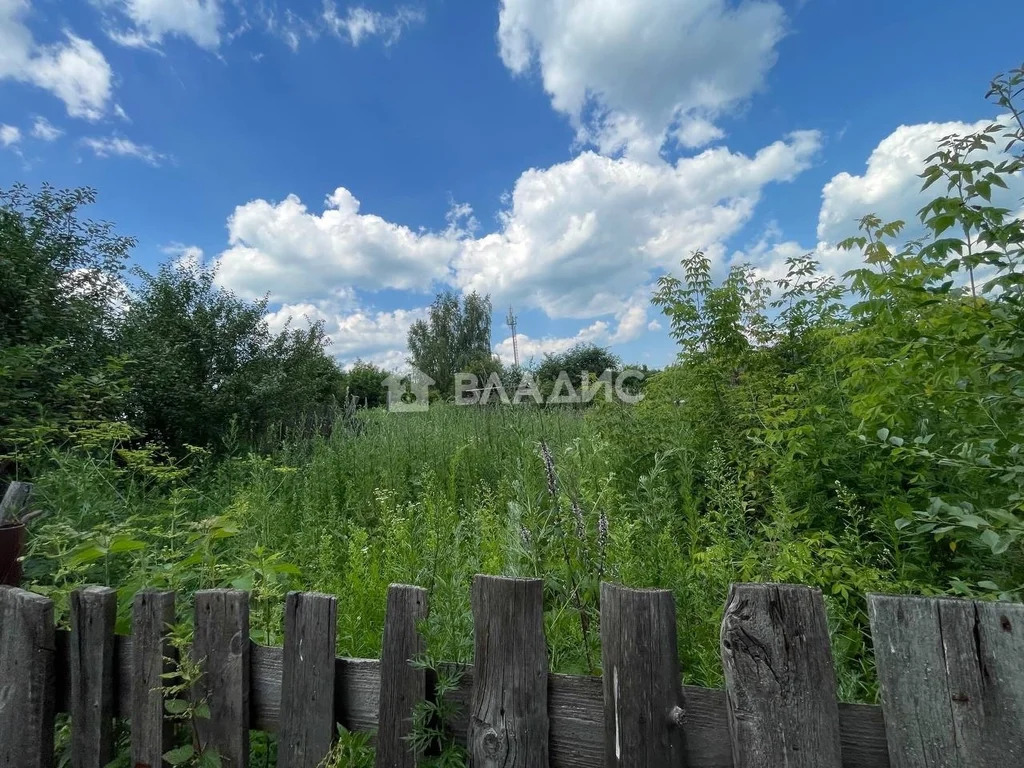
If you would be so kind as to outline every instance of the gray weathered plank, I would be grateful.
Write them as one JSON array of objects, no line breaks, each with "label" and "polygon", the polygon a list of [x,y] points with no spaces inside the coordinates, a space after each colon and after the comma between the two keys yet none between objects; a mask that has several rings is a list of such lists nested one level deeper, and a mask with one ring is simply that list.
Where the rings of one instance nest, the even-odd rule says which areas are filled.
[{"label": "gray weathered plank", "polygon": [[136,767],[157,768],[163,764],[162,754],[171,748],[171,723],[164,715],[164,696],[161,688],[166,681],[160,675],[171,670],[172,649],[167,639],[168,628],[175,621],[174,592],[145,590],[136,594],[133,606],[131,671],[132,695],[129,716],[131,720],[131,761]]},{"label": "gray weathered plank", "polygon": [[13,587],[0,585],[0,768],[51,768],[54,764],[54,717],[56,709],[56,687],[55,683],[56,655],[53,603],[50,599]]},{"label": "gray weathered plank", "polygon": [[543,581],[535,579],[511,579],[479,575],[474,578],[472,594],[475,663],[469,726],[467,739],[471,762],[475,768],[531,768],[548,765],[549,743],[547,652],[543,627]]},{"label": "gray weathered plank", "polygon": [[[349,730],[358,731],[371,731],[377,728],[380,664],[379,660],[341,658],[335,658],[335,715],[339,723]],[[251,659],[251,716],[252,728],[274,733],[280,731],[281,690],[283,671],[283,648],[253,644]]]},{"label": "gray weathered plank", "polygon": [[721,630],[721,649],[725,678],[735,768],[772,768],[781,764],[793,768],[839,768],[842,764],[837,692],[824,603],[819,590],[801,586],[778,584],[734,584],[730,589]]},{"label": "gray weathered plank", "polygon": [[605,748],[605,766],[662,768],[685,765],[684,733],[680,726],[683,705],[677,647],[675,603],[672,593],[666,590],[634,590],[608,583],[601,583],[601,629]]},{"label": "gray weathered plank", "polygon": [[196,700],[206,699],[210,712],[209,719],[197,719],[196,726],[203,747],[215,749],[225,768],[244,768],[249,761],[250,675],[249,603],[247,593],[239,590],[216,589],[195,592],[195,625],[192,655],[202,666],[203,674],[195,687]]},{"label": "gray weathered plank", "polygon": [[9,519],[18,520],[31,502],[33,491],[33,483],[19,481],[12,481],[8,486],[0,503],[0,526]]},{"label": "gray weathered plank", "polygon": [[70,682],[70,706],[72,741],[71,760],[73,768],[102,768],[114,758],[114,742],[113,733],[115,698],[115,627],[117,607],[117,590],[105,587],[85,587],[72,591],[70,602],[70,642],[68,647]]},{"label": "gray weathered plank", "polygon": [[1024,613],[1021,604],[976,602],[966,600],[868,595],[868,605],[892,767],[897,768],[992,767],[1024,764]]},{"label": "gray weathered plank", "polygon": [[388,591],[386,617],[381,655],[379,709],[375,766],[379,768],[415,768],[417,757],[407,738],[412,730],[413,708],[427,697],[425,669],[414,667],[409,663],[425,651],[425,642],[417,627],[418,622],[426,618],[428,610],[427,591],[419,587],[404,585],[391,585]]},{"label": "gray weathered plank", "polygon": [[316,768],[330,750],[336,729],[334,708],[335,686],[335,654],[337,619],[336,598],[326,594],[290,592],[286,598],[281,705],[281,722],[278,750],[278,768]]}]

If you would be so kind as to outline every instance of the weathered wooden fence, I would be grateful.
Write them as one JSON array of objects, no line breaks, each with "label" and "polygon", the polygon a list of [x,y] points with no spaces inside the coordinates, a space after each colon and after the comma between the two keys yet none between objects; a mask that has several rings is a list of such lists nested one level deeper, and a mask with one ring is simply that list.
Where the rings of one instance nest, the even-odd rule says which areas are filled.
[{"label": "weathered wooden fence", "polygon": [[[722,691],[680,685],[674,601],[670,592],[601,585],[602,678],[548,673],[540,581],[478,576],[473,583],[475,658],[452,697],[460,715],[446,726],[467,746],[474,766],[519,768],[596,766],[736,768],[997,768],[1024,766],[1024,605],[872,595],[868,601],[883,706],[838,704],[823,600],[818,590],[790,585],[738,584],[730,592],[720,637],[726,689]],[[314,768],[330,747],[338,722],[353,730],[376,731],[377,766],[414,766],[416,758],[407,739],[413,706],[432,694],[429,675],[407,662],[424,650],[416,625],[427,613],[427,592],[415,586],[393,586],[389,592],[381,660],[335,658],[336,597],[292,592],[286,599],[284,648],[261,646],[250,641],[247,593],[226,589],[196,593],[193,656],[205,666],[199,693],[208,701],[211,718],[199,721],[201,742],[216,748],[226,766],[247,766],[250,728],[279,734],[278,766]],[[5,586],[0,591],[0,768],[42,768],[54,765],[54,713],[70,712],[74,768],[99,768],[112,756],[114,717],[130,719],[132,765],[157,767],[170,744],[160,685],[168,663],[167,626],[175,612],[173,592],[145,592],[135,596],[131,636],[114,634],[116,594],[106,588],[83,588],[72,596],[70,632],[55,631],[50,599]]]}]

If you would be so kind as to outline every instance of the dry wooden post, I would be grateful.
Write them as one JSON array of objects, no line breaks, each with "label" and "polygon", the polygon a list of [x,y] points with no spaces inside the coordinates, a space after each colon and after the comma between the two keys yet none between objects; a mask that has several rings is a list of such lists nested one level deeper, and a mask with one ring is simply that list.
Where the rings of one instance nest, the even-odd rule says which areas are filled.
[{"label": "dry wooden post", "polygon": [[133,607],[132,625],[131,694],[131,761],[135,767],[158,768],[163,764],[162,756],[171,746],[171,722],[165,717],[162,673],[171,671],[173,665],[167,660],[174,652],[167,639],[168,629],[175,619],[175,600],[173,591],[154,591],[146,590],[136,594]]},{"label": "dry wooden post", "polygon": [[316,768],[330,750],[335,732],[334,695],[337,598],[326,594],[289,592],[286,603],[278,760],[278,768]]},{"label": "dry wooden post", "polygon": [[0,768],[51,768],[54,764],[54,719],[56,707],[55,672],[55,633],[52,600],[14,587],[0,585]]},{"label": "dry wooden post", "polygon": [[0,503],[0,526],[4,523],[7,518],[14,520],[18,519],[31,502],[33,487],[32,483],[17,481],[11,481]]},{"label": "dry wooden post", "polygon": [[978,602],[965,600],[868,595],[868,606],[892,768],[935,768],[954,767],[989,768],[1024,765],[1024,643],[1024,608],[1021,604]]},{"label": "dry wooden post", "polygon": [[194,693],[198,700],[206,699],[210,712],[209,719],[198,718],[196,725],[203,747],[215,749],[225,768],[243,768],[249,763],[250,670],[249,608],[248,593],[236,590],[216,589],[195,592],[195,625],[192,656],[203,667],[203,674],[195,687]]},{"label": "dry wooden post", "polygon": [[837,693],[824,604],[819,590],[801,586],[777,584],[732,584],[721,628],[721,649],[726,685],[733,758],[735,768],[772,768],[783,765],[793,768],[840,768],[842,764]]},{"label": "dry wooden post", "polygon": [[472,603],[474,622],[474,672],[468,741],[471,764],[476,768],[531,768],[548,765],[549,722],[547,709],[548,691],[547,651],[543,627],[543,581],[536,579],[513,579],[476,575],[473,582]]},{"label": "dry wooden post", "polygon": [[601,630],[605,736],[605,765],[611,768],[666,768],[684,765],[684,735],[681,727],[682,693],[677,647],[675,602],[672,593],[666,590],[635,590],[607,583],[601,583]]},{"label": "dry wooden post", "polygon": [[69,709],[71,717],[72,739],[71,761],[74,768],[102,768],[114,758],[113,726],[115,711],[115,627],[117,607],[117,590],[105,587],[85,587],[72,591],[70,606],[70,641],[69,645],[70,691]]},{"label": "dry wooden post", "polygon": [[425,651],[425,642],[417,627],[417,623],[426,618],[428,610],[427,591],[419,587],[404,585],[391,585],[388,592],[386,620],[383,637],[380,672],[380,687],[376,757],[376,768],[416,768],[416,754],[406,738],[411,732],[411,720],[415,705],[426,698],[426,670],[414,668],[409,662]]}]

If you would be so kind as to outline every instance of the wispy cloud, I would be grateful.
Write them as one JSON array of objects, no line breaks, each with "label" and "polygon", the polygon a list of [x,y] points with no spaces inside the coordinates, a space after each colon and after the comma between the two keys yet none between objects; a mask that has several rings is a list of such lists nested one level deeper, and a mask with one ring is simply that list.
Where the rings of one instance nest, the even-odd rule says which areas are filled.
[{"label": "wispy cloud", "polygon": [[98,157],[129,157],[136,158],[154,167],[158,167],[170,158],[166,155],[158,152],[150,146],[139,144],[126,138],[115,136],[107,137],[91,137],[82,139],[81,144],[92,151]]},{"label": "wispy cloud", "polygon": [[20,129],[18,127],[6,124],[0,124],[0,143],[5,147],[9,147],[19,143],[22,137]]},{"label": "wispy cloud", "polygon": [[36,115],[31,131],[32,136],[43,141],[50,142],[55,140],[63,134],[63,131],[52,124],[44,117]]},{"label": "wispy cloud", "polygon": [[348,40],[353,46],[357,46],[366,39],[377,36],[388,46],[397,42],[408,27],[425,21],[424,10],[410,7],[401,7],[391,14],[386,14],[360,6],[348,8],[344,15],[340,15],[335,4],[330,0],[325,0],[324,4],[323,19],[330,31],[337,36]]}]

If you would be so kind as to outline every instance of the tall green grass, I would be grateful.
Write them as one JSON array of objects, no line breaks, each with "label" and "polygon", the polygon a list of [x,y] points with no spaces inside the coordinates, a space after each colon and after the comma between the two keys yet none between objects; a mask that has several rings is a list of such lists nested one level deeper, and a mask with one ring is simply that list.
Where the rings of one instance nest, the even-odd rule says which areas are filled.
[{"label": "tall green grass", "polygon": [[[318,590],[338,595],[338,653],[369,658],[379,654],[388,584],[415,583],[430,590],[429,649],[433,658],[468,661],[472,653],[471,580],[476,572],[544,578],[545,614],[552,669],[572,673],[599,673],[599,580],[674,590],[678,605],[680,652],[685,678],[694,684],[719,685],[718,631],[729,582],[747,580],[797,581],[822,586],[829,600],[843,696],[853,700],[873,697],[872,673],[864,645],[863,591],[901,587],[896,573],[875,553],[873,539],[851,523],[840,537],[803,525],[800,511],[788,509],[782,494],[766,508],[753,509],[740,478],[713,444],[697,451],[679,438],[678,425],[658,412],[659,433],[650,429],[643,407],[610,406],[592,410],[436,406],[426,413],[362,412],[324,437],[296,438],[272,455],[250,454],[230,445],[231,458],[214,462],[200,452],[174,468],[91,448],[55,454],[38,477],[39,499],[51,512],[34,530],[27,572],[34,588],[53,594],[62,616],[70,589],[82,583],[105,583],[120,589],[122,628],[126,629],[131,595],[144,586],[175,588],[183,607],[194,589],[233,585],[252,591],[254,638],[279,643],[284,594],[290,589]],[[840,501],[854,521],[858,515],[854,500]]]}]

